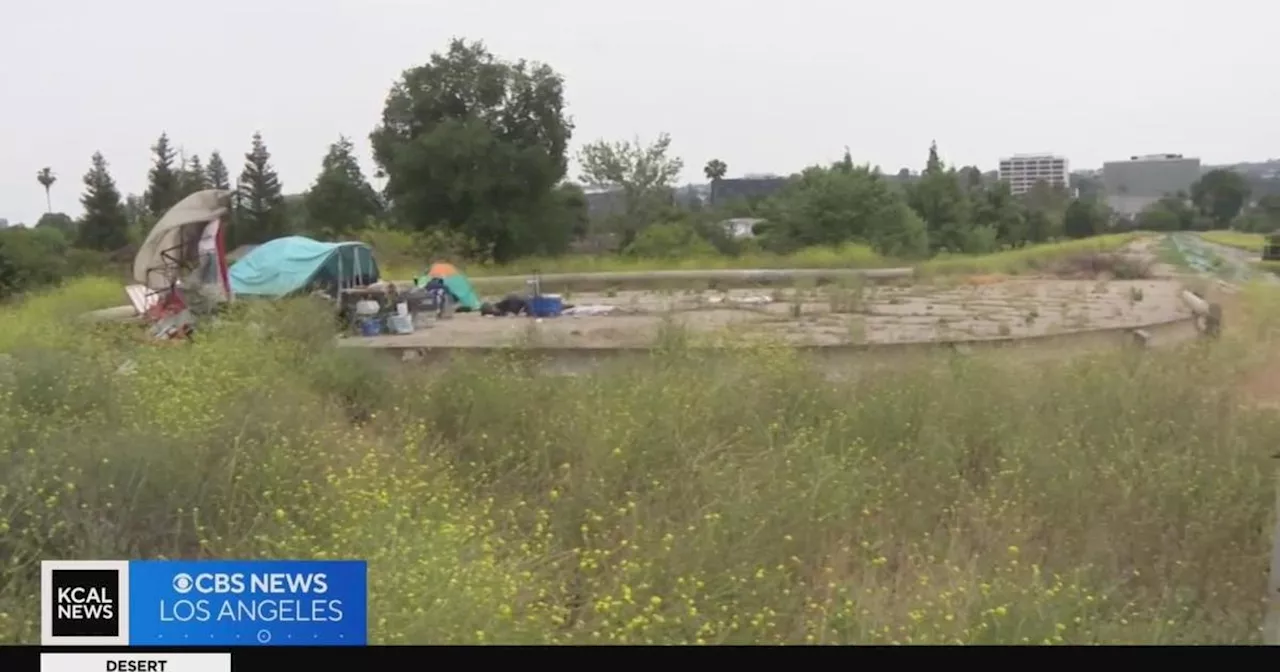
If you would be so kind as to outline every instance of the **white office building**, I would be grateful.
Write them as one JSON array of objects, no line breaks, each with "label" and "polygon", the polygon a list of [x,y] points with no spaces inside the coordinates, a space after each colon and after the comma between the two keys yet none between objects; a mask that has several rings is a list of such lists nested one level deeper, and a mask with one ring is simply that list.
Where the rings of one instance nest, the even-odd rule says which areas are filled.
[{"label": "white office building", "polygon": [[1000,180],[1008,183],[1013,194],[1018,195],[1028,192],[1037,182],[1045,182],[1051,186],[1067,189],[1069,185],[1069,171],[1067,158],[1045,154],[1022,154],[1000,159],[998,172]]}]

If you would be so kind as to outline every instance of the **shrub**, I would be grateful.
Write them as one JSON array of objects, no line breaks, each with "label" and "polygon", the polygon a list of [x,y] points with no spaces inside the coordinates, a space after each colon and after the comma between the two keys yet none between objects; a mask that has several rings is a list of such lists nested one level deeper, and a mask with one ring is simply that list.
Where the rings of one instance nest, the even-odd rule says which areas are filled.
[{"label": "shrub", "polygon": [[66,237],[54,227],[27,228],[23,227],[0,228],[0,299],[57,283],[66,275],[68,268],[66,257],[69,247]]}]

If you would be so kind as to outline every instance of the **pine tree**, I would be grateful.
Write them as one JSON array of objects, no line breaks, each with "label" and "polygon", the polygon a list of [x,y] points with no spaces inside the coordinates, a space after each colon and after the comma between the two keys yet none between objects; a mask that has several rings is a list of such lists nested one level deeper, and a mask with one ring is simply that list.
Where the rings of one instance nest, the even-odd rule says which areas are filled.
[{"label": "pine tree", "polygon": [[226,190],[230,190],[229,174],[228,170],[219,152],[215,151],[210,155],[206,170],[207,180],[211,188]]},{"label": "pine tree", "polygon": [[108,165],[101,153],[97,151],[92,158],[92,166],[84,178],[86,189],[81,198],[84,214],[78,229],[78,246],[103,251],[114,251],[128,244],[128,219],[122,205],[120,193],[108,170]]},{"label": "pine tree", "polygon": [[182,194],[184,196],[200,191],[211,188],[209,176],[206,169],[198,155],[192,155],[183,168],[182,175],[182,181],[183,185]]},{"label": "pine tree", "polygon": [[251,150],[245,156],[246,163],[237,183],[237,206],[236,219],[229,232],[232,246],[262,243],[288,234],[281,186],[278,177],[270,163],[270,154],[259,133],[254,133]]},{"label": "pine tree", "polygon": [[148,209],[154,217],[159,218],[169,209],[181,199],[183,186],[180,172],[181,166],[175,167],[176,152],[172,147],[166,133],[162,133],[157,142],[152,148],[153,156],[153,166],[149,172],[149,184],[145,196]]},{"label": "pine tree", "polygon": [[354,153],[354,146],[349,139],[340,136],[338,142],[332,144],[322,161],[321,171],[312,188],[307,192],[304,202],[309,229],[329,237],[340,237],[363,225],[366,219],[378,215],[382,209],[377,194],[365,178]]}]

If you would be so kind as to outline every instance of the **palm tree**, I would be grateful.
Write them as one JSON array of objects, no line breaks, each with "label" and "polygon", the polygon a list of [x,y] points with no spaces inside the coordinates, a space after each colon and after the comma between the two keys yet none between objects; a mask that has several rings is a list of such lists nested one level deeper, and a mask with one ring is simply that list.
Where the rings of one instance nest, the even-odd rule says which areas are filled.
[{"label": "palm tree", "polygon": [[51,202],[50,191],[57,178],[52,171],[50,167],[44,167],[37,172],[37,180],[43,187],[46,192],[46,196],[47,212],[51,213]]}]

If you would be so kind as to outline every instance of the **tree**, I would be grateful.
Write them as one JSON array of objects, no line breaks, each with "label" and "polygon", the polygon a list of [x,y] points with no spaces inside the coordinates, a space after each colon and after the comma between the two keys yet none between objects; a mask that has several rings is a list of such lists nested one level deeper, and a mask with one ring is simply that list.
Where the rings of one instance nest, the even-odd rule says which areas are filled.
[{"label": "tree", "polygon": [[1136,219],[1137,228],[1146,231],[1168,231],[1191,230],[1197,228],[1197,212],[1189,206],[1184,199],[1174,196],[1163,198],[1149,206],[1139,213]]},{"label": "tree", "polygon": [[182,198],[182,188],[180,167],[175,168],[176,152],[171,146],[167,133],[163,133],[152,148],[153,164],[149,172],[148,187],[144,197],[149,211],[154,217],[159,218]]},{"label": "tree", "polygon": [[37,172],[37,179],[44,189],[46,193],[46,197],[47,213],[52,213],[51,202],[51,188],[57,179],[50,167],[44,167]]},{"label": "tree", "polygon": [[121,203],[120,193],[109,171],[107,163],[101,152],[93,154],[91,168],[84,177],[85,191],[80,200],[84,210],[84,214],[79,225],[77,245],[84,248],[110,252],[128,245],[128,221]]},{"label": "tree", "polygon": [[37,228],[44,227],[56,229],[61,232],[68,241],[74,240],[77,232],[77,224],[73,219],[64,213],[47,213],[41,216],[35,225]]},{"label": "tree", "polygon": [[340,136],[337,142],[331,145],[323,159],[320,173],[311,189],[303,197],[308,229],[332,237],[340,237],[364,225],[366,220],[379,214],[381,207],[376,193],[365,178],[354,153],[354,146],[348,138]]},{"label": "tree", "polygon": [[981,170],[975,166],[965,166],[958,171],[958,177],[963,188],[970,190],[976,189],[982,187],[984,183]]},{"label": "tree", "polygon": [[997,180],[986,186],[973,189],[970,193],[972,220],[975,226],[990,227],[995,230],[996,239],[1000,244],[1015,247],[1023,246],[1028,242],[1030,231],[1026,212],[1017,198],[1013,196],[1007,182]]},{"label": "tree", "polygon": [[966,247],[966,231],[971,225],[965,192],[961,189],[959,178],[954,170],[948,170],[938,154],[936,142],[931,144],[925,169],[908,189],[908,201],[912,208],[926,223],[930,247],[934,250],[964,251]]},{"label": "tree", "polygon": [[181,195],[184,197],[193,193],[211,188],[210,181],[206,169],[198,155],[194,154],[183,165],[181,173]]},{"label": "tree", "polygon": [[710,242],[698,235],[696,229],[686,223],[676,222],[661,222],[648,227],[639,233],[631,243],[624,249],[624,253],[630,256],[654,259],[658,258],[712,256],[718,252]]},{"label": "tree", "polygon": [[1256,233],[1272,233],[1280,229],[1280,195],[1265,195],[1258,200],[1241,223],[1240,228],[1245,231]]},{"label": "tree", "polygon": [[61,279],[67,270],[68,245],[65,236],[53,226],[30,228],[16,226],[0,229],[0,299],[5,299],[18,294],[52,284]]},{"label": "tree", "polygon": [[1250,186],[1245,178],[1233,170],[1215,169],[1205,174],[1191,188],[1191,200],[1200,213],[1211,220],[1215,228],[1228,228],[1233,220],[1240,214],[1250,195]]},{"label": "tree", "polygon": [[713,159],[708,162],[704,168],[704,173],[708,180],[713,182],[724,178],[727,173],[727,164],[719,159]]},{"label": "tree", "polygon": [[1082,198],[1073,200],[1067,207],[1063,217],[1063,224],[1064,234],[1069,238],[1084,238],[1100,234],[1106,229],[1109,216],[1101,204],[1092,198]]},{"label": "tree", "polygon": [[143,197],[135,194],[130,194],[124,197],[123,208],[128,224],[128,236],[131,242],[139,243],[143,241],[157,220],[149,212]]},{"label": "tree", "polygon": [[270,154],[259,132],[255,132],[252,139],[251,150],[245,154],[245,164],[237,183],[237,209],[236,216],[228,232],[232,247],[246,244],[259,244],[288,234],[287,221],[284,213],[282,189],[279,179],[270,162]]},{"label": "tree", "polygon": [[834,245],[853,240],[864,240],[882,254],[903,257],[915,257],[927,254],[928,244],[925,224],[902,200],[885,178],[867,166],[848,167],[842,159],[828,167],[812,166],[790,180],[780,192],[768,200],[761,212],[770,224],[761,241],[772,250],[784,252],[807,246]]},{"label": "tree", "polygon": [[564,112],[563,79],[547,65],[523,61],[507,62],[494,57],[482,43],[454,39],[445,53],[434,54],[428,63],[405,71],[387,97],[381,124],[370,134],[375,161],[387,181],[383,192],[398,224],[421,232],[444,227],[464,234],[489,250],[495,260],[504,261],[526,253],[539,242],[535,229],[549,218],[557,202],[552,193],[568,171],[566,153],[573,127]]},{"label": "tree", "polygon": [[228,170],[219,152],[215,151],[211,153],[206,169],[207,180],[211,188],[225,190],[230,190],[229,174]]},{"label": "tree", "polygon": [[608,142],[601,140],[586,145],[580,151],[578,157],[582,172],[581,181],[592,187],[621,190],[624,206],[621,225],[624,246],[629,244],[639,230],[650,223],[659,211],[671,203],[671,187],[683,169],[683,159],[668,156],[671,140],[668,134],[662,132],[652,144],[644,145],[637,137],[634,141]]}]

